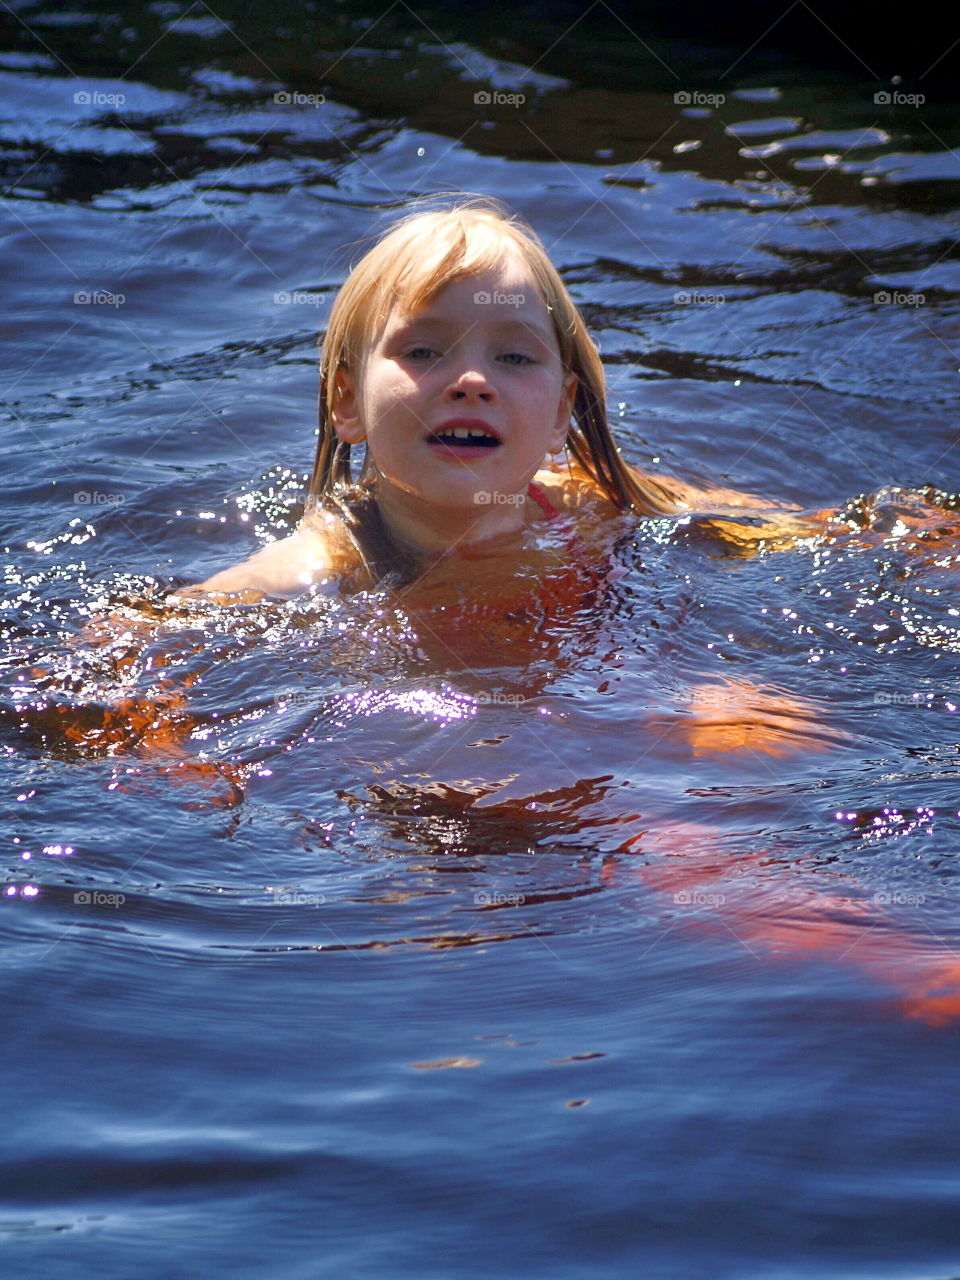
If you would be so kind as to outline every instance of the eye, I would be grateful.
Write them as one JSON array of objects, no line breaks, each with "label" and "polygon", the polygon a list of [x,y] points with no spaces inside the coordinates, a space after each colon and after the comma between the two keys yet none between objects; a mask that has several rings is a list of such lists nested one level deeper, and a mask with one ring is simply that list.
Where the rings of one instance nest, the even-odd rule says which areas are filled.
[{"label": "eye", "polygon": [[418,345],[403,352],[404,358],[418,360],[438,358],[438,353],[433,349],[423,345]]},{"label": "eye", "polygon": [[502,361],[517,366],[536,363],[532,357],[520,352],[509,352],[497,357]]}]

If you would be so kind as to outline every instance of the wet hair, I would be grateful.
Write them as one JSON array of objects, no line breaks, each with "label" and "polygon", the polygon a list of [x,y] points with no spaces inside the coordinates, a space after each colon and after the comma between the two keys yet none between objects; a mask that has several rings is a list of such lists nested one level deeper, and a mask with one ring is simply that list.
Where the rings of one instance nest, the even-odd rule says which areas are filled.
[{"label": "wet hair", "polygon": [[322,343],[317,451],[307,497],[307,512],[319,505],[339,511],[366,562],[364,543],[380,543],[386,534],[370,487],[374,471],[368,454],[358,480],[353,480],[349,444],[338,438],[333,425],[336,372],[341,368],[359,375],[365,355],[396,305],[412,313],[426,305],[446,286],[500,265],[506,253],[516,253],[532,275],[551,318],[564,371],[576,375],[577,387],[565,449],[615,506],[647,515],[676,511],[676,496],[655,480],[632,472],[623,461],[607,426],[604,367],[580,313],[539,238],[529,225],[491,197],[462,197],[446,207],[414,211],[395,223],[356,265],[337,296]]}]

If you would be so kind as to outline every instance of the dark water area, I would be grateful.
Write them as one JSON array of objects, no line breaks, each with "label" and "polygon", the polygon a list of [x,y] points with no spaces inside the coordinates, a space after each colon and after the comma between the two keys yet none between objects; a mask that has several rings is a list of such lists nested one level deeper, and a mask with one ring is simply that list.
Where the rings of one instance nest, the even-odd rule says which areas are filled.
[{"label": "dark water area", "polygon": [[[5,1277],[465,1277],[947,1280],[960,1274],[960,1117],[954,1104],[960,1009],[957,421],[960,167],[951,32],[914,23],[902,45],[849,18],[824,57],[746,9],[726,30],[629,13],[299,5],[5,5],[0,23],[3,644],[0,706],[5,1144],[0,1189]],[[459,189],[499,195],[540,232],[602,348],[616,438],[637,465],[846,513],[842,536],[740,555],[707,518],[619,519],[605,561],[526,608],[323,591],[257,605],[162,604],[168,589],[231,564],[294,526],[312,457],[317,337],[359,248],[414,196]],[[110,643],[95,643],[86,624],[112,613],[126,620]],[[754,688],[771,700],[767,719],[744,712]]]}]

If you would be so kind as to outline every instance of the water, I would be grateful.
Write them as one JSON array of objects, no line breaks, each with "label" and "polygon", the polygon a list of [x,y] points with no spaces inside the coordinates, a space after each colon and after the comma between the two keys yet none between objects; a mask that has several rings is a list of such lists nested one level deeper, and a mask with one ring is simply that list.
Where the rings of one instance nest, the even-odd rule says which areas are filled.
[{"label": "water", "polygon": [[[957,849],[957,383],[957,117],[942,80],[873,83],[860,66],[826,68],[775,57],[734,30],[723,49],[652,39],[648,55],[599,20],[571,36],[544,17],[507,18],[485,39],[465,16],[283,6],[195,8],[171,4],[9,12],[0,81],[4,173],[3,616],[4,991],[7,1154],[0,1211],[7,1275],[359,1277],[898,1277],[943,1280],[960,1273],[955,1053],[960,997]],[[739,556],[706,521],[617,521],[602,558],[542,591],[518,581],[510,609],[496,597],[311,597],[232,609],[158,604],[170,584],[201,579],[293,525],[311,457],[317,333],[360,241],[411,195],[455,187],[500,194],[538,227],[602,345],[617,436],[635,463],[820,506],[846,504],[847,531],[832,544]],[[78,634],[111,610],[135,629],[96,646]],[[750,724],[751,685],[782,701]],[[925,103],[874,103],[875,92],[923,92]],[[473,101],[477,92],[525,95],[525,103]]]}]

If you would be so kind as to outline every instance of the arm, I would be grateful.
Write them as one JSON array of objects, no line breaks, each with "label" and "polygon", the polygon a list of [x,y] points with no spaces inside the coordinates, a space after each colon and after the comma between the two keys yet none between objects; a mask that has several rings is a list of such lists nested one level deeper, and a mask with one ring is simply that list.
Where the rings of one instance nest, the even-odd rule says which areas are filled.
[{"label": "arm", "polygon": [[[718,535],[725,544],[748,556],[758,550],[761,543],[768,550],[788,550],[802,540],[816,537],[828,531],[839,514],[835,509],[803,510],[794,504],[732,489],[700,486],[673,479],[653,476],[654,480],[676,496],[678,514],[686,513],[706,517],[698,522],[699,527]],[[632,467],[638,478],[643,479],[645,474]]]},{"label": "arm", "polygon": [[[847,531],[847,526],[835,522],[839,513],[831,509],[803,511],[795,505],[732,489],[703,486],[629,467],[638,484],[655,487],[673,507],[665,508],[667,514],[697,517],[696,528],[716,536],[728,546],[746,557],[763,550],[787,550],[800,541],[833,531]],[[562,464],[555,463],[538,471],[536,479],[562,510],[580,515],[602,509],[606,515],[616,510],[599,491],[595,480],[571,459]]]},{"label": "arm", "polygon": [[[653,476],[656,481],[676,494],[679,510],[686,509],[697,511],[709,511],[729,509],[776,510],[792,512],[800,510],[795,505],[754,494],[715,486],[705,487],[667,477]],[[646,475],[637,468],[630,468],[640,479]]]}]

